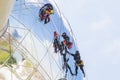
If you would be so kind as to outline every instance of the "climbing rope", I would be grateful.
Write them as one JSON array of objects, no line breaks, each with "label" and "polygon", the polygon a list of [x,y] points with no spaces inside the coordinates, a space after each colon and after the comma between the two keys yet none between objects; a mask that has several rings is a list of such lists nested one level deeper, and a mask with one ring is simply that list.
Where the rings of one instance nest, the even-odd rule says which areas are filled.
[{"label": "climbing rope", "polygon": [[0,33],[2,33],[0,36],[0,38],[4,35],[7,30],[9,21],[8,19],[7,23],[1,31],[0,29]]},{"label": "climbing rope", "polygon": [[[16,48],[15,50],[17,50],[21,44],[24,40],[27,35],[28,35],[29,31],[28,31],[23,38],[19,43]],[[19,22],[24,26],[26,25],[22,24],[19,20],[18,22]],[[14,18],[15,20],[15,17],[11,16]],[[16,19],[16,20],[17,20],[18,19]]]}]

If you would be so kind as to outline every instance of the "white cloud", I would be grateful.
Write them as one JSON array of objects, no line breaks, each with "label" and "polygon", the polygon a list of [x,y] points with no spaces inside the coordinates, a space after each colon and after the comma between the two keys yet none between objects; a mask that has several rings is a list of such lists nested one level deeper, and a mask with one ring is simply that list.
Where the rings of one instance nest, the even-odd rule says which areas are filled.
[{"label": "white cloud", "polygon": [[91,29],[94,31],[102,31],[108,29],[106,28],[110,28],[109,27],[112,22],[111,18],[109,16],[105,16],[104,18],[98,21],[96,19],[95,21],[91,23]]},{"label": "white cloud", "polygon": [[99,54],[96,54],[96,58],[93,59],[99,63],[103,63],[102,64],[106,65],[106,67],[110,65],[114,65],[119,66],[120,62],[120,39],[113,39],[107,42],[107,41],[104,42],[104,46],[103,44],[100,48],[99,46],[99,51],[97,53]]}]

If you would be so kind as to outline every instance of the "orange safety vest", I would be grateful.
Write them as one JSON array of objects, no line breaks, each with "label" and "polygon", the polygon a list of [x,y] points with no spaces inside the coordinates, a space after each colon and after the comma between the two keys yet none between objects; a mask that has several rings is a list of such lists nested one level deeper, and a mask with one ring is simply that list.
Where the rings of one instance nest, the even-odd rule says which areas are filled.
[{"label": "orange safety vest", "polygon": [[84,65],[83,61],[82,60],[78,63],[76,63],[76,66]]}]

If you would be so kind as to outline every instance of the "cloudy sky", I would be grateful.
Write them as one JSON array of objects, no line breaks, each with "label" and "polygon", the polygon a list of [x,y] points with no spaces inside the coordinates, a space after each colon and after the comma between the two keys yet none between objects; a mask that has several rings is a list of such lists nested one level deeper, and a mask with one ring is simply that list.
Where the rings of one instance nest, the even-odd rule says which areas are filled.
[{"label": "cloudy sky", "polygon": [[55,0],[57,3],[61,11],[67,18],[71,25],[77,39],[78,46],[81,53],[82,59],[84,60],[85,64],[85,69],[87,74],[88,80],[120,80],[119,74],[120,74],[120,33],[120,4],[119,6],[120,1],[118,0]]}]

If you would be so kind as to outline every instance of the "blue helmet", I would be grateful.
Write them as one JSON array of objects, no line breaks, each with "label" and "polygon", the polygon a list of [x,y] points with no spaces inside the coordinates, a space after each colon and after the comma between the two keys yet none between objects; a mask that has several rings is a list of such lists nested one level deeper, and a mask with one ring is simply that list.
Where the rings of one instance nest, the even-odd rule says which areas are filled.
[{"label": "blue helmet", "polygon": [[48,3],[43,6],[47,6],[47,9],[53,10],[53,8],[52,4]]},{"label": "blue helmet", "polygon": [[64,32],[63,31],[62,36],[65,36],[67,34]]},{"label": "blue helmet", "polygon": [[75,54],[79,54],[79,53],[78,49],[75,53]]}]

